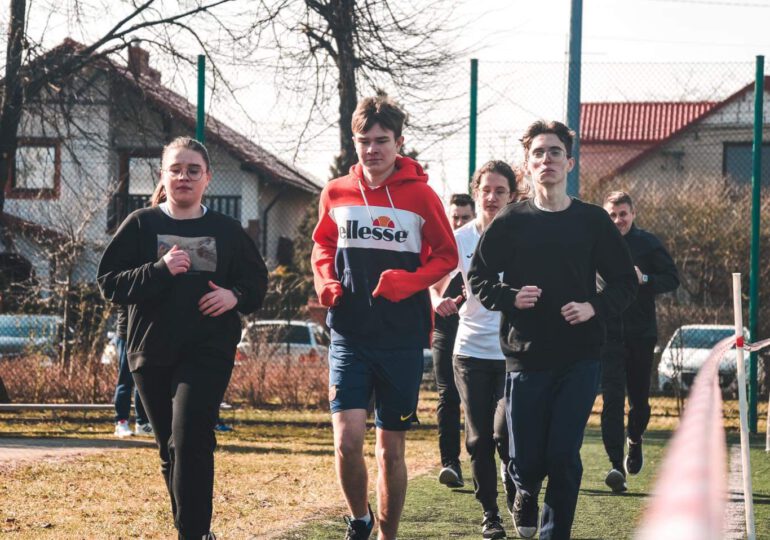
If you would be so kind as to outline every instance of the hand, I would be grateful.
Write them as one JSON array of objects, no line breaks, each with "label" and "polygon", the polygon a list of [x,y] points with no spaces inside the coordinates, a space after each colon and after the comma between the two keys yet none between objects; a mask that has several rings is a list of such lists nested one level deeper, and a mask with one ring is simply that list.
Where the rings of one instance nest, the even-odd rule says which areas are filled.
[{"label": "hand", "polygon": [[343,290],[342,286],[339,282],[336,281],[329,283],[324,287],[319,296],[320,303],[325,307],[332,307],[338,305],[343,294]]},{"label": "hand", "polygon": [[517,309],[528,309],[533,308],[541,295],[542,291],[538,286],[528,285],[521,288],[516,295],[514,304]]},{"label": "hand", "polygon": [[565,320],[572,325],[583,323],[594,317],[595,311],[592,305],[588,302],[571,302],[561,307],[561,313]]},{"label": "hand", "polygon": [[198,306],[203,315],[216,317],[234,308],[237,304],[237,298],[231,290],[223,288],[209,281],[208,284],[212,291],[204,295],[199,301]]},{"label": "hand", "polygon": [[643,282],[642,276],[644,275],[643,273],[638,266],[634,266],[635,271],[636,271],[638,282],[640,285],[644,283]]},{"label": "hand", "polygon": [[434,305],[434,310],[439,316],[446,317],[458,313],[458,304],[462,302],[463,298],[463,295],[459,295],[455,298],[442,298],[438,303]]},{"label": "hand", "polygon": [[187,272],[192,264],[188,253],[178,248],[175,244],[162,258],[172,276]]}]

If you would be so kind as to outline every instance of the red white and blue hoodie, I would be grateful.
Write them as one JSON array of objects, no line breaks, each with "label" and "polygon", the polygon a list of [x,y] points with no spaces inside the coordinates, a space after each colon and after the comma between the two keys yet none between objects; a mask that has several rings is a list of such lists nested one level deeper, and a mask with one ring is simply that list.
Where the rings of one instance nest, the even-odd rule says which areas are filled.
[{"label": "red white and blue hoodie", "polygon": [[331,181],[322,191],[319,204],[319,221],[313,234],[312,262],[315,287],[321,304],[329,308],[327,322],[335,340],[382,348],[428,348],[432,326],[432,311],[427,288],[457,267],[457,247],[440,199],[427,183],[428,177],[418,163],[411,159],[399,156],[396,160],[396,169],[379,187],[371,188],[364,182],[362,165],[352,166],[349,174]]}]

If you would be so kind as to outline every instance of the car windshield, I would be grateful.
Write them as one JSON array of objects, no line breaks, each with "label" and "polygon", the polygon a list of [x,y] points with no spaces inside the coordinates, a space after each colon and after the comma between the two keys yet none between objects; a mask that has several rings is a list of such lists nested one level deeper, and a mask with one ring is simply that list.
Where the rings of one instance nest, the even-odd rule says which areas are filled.
[{"label": "car windshield", "polygon": [[678,347],[696,349],[712,349],[717,343],[725,338],[735,335],[734,329],[730,328],[680,328],[672,339],[671,346]]},{"label": "car windshield", "polygon": [[259,343],[286,343],[306,345],[310,345],[310,335],[307,327],[303,325],[266,324],[262,325],[255,325],[249,328],[249,337],[252,342]]}]

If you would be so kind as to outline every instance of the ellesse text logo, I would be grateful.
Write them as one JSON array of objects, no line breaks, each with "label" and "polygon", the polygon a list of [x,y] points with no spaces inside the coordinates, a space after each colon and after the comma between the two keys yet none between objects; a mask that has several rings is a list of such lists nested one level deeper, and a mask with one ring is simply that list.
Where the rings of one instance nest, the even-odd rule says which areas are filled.
[{"label": "ellesse text logo", "polygon": [[358,220],[347,220],[344,226],[339,226],[339,237],[342,239],[360,239],[364,240],[368,239],[379,240],[402,243],[406,242],[409,232],[402,230],[396,230],[393,220],[386,216],[381,216],[373,220],[372,226],[360,226]]}]

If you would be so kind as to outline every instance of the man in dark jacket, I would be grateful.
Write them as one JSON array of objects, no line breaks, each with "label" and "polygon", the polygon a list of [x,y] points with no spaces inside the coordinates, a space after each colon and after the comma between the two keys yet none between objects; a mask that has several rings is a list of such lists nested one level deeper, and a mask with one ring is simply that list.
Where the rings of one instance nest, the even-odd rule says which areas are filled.
[{"label": "man in dark jacket", "polygon": [[[510,438],[509,472],[518,488],[512,512],[517,533],[526,539],[535,536],[538,526],[538,495],[544,479],[548,477],[540,535],[541,540],[569,539],[582,477],[580,453],[584,431],[598,389],[600,348],[604,340],[606,319],[619,315],[632,301],[638,285],[627,246],[603,209],[567,195],[566,179],[575,162],[571,155],[574,132],[561,122],[536,122],[529,126],[521,140],[525,154],[525,169],[534,187],[534,198],[509,205],[500,211],[481,237],[468,276],[472,291],[487,309],[501,311],[500,341],[507,368],[505,395]],[[598,293],[595,273],[602,274],[607,285]]]},{"label": "man in dark jacket", "polygon": [[[603,396],[603,407],[601,421],[603,442],[612,466],[604,481],[616,494],[627,489],[626,474],[637,475],[643,467],[642,438],[650,417],[649,394],[653,352],[657,339],[655,296],[675,290],[680,284],[674,262],[659,240],[652,234],[634,226],[635,210],[630,194],[622,191],[613,191],[604,198],[604,207],[626,242],[632,257],[639,287],[636,299],[621,316],[610,319],[607,326],[607,342],[602,351],[602,371],[601,384]],[[624,440],[624,408],[626,387],[628,391],[629,408],[628,421],[628,453],[623,464]]]}]

